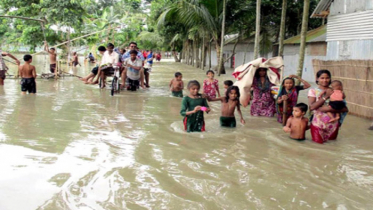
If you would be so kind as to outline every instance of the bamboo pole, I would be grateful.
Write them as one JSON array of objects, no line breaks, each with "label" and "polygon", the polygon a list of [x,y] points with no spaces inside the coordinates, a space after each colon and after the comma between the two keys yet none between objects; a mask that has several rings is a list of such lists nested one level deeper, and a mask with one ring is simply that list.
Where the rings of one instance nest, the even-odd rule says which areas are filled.
[{"label": "bamboo pole", "polygon": [[287,109],[288,107],[287,100],[284,100],[283,103],[283,115],[282,119],[283,117],[283,123],[282,121],[283,126],[285,126],[287,121]]},{"label": "bamboo pole", "polygon": [[[69,40],[53,46],[51,46],[51,48],[55,48],[65,44],[69,42],[70,42],[81,39],[82,38],[93,35],[94,34],[102,32],[108,30],[110,30],[110,28],[106,29],[105,29],[98,31],[85,35]],[[37,52],[31,55],[41,54],[40,53],[46,52],[44,51],[41,51]]]},{"label": "bamboo pole", "polygon": [[27,20],[37,21],[45,23],[45,20],[30,18],[29,18],[18,16],[12,16],[4,15],[0,15],[0,17],[9,18],[15,18]]}]

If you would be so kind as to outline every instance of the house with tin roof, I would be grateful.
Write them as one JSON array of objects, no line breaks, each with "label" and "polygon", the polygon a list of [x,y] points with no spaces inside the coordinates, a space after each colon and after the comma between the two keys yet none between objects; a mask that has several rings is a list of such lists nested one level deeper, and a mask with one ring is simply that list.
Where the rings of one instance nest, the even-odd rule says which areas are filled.
[{"label": "house with tin roof", "polygon": [[323,18],[327,20],[326,37],[327,49],[326,60],[337,60],[358,59],[369,60],[373,59],[373,0],[321,0],[312,14],[310,18]]}]

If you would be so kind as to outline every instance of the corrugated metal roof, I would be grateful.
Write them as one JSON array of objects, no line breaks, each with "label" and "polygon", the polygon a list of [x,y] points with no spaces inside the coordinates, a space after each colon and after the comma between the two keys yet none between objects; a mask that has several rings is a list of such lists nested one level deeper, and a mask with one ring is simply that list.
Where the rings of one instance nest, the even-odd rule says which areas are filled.
[{"label": "corrugated metal roof", "polygon": [[328,11],[330,6],[334,0],[321,0],[318,4],[311,16],[311,18],[320,18],[328,16],[327,14],[323,14],[322,12],[324,11]]},{"label": "corrugated metal roof", "polygon": [[[307,32],[306,41],[307,43],[318,42],[325,42],[326,40],[326,25],[324,25],[320,27],[309,31]],[[299,33],[299,35],[292,37],[286,40],[284,40],[284,44],[300,44],[301,39],[301,35]]]}]

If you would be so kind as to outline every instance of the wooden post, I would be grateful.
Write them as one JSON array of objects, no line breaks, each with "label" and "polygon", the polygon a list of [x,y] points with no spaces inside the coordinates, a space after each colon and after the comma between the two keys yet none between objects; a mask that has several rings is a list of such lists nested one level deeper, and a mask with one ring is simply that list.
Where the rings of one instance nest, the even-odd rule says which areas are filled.
[{"label": "wooden post", "polygon": [[287,121],[287,116],[288,118],[287,113],[287,109],[288,107],[287,100],[284,100],[283,103],[283,118],[282,116],[283,120],[283,126],[285,126]]}]

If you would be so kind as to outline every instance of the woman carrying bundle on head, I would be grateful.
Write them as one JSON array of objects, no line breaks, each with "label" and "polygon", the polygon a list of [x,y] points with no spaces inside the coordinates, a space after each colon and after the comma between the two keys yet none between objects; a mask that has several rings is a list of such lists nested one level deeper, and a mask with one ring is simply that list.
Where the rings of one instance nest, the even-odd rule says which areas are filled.
[{"label": "woman carrying bundle on head", "polygon": [[[275,108],[275,102],[273,97],[271,93],[271,87],[275,85],[270,82],[270,81],[267,75],[267,68],[258,68],[255,73],[252,86],[253,92],[253,96],[251,108],[251,115],[254,116],[260,116],[273,117],[276,111]],[[251,97],[249,100],[250,101]]]}]

